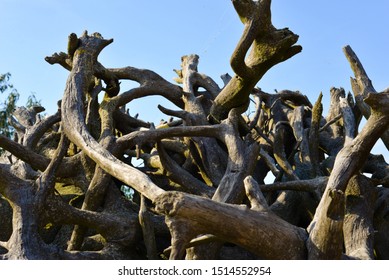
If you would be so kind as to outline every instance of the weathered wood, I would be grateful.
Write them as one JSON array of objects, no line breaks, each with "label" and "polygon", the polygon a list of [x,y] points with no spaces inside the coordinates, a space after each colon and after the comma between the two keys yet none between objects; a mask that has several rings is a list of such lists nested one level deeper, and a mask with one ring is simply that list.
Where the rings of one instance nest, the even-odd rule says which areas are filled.
[{"label": "weathered wood", "polygon": [[[330,93],[331,99],[330,104],[329,111],[326,117],[326,119],[327,123],[332,120],[337,118],[336,117],[341,114],[340,102],[341,98],[345,98],[345,92],[343,88],[331,88]],[[343,136],[343,126],[342,119],[340,119],[336,122],[335,122],[328,127],[329,132],[330,132],[332,137],[335,138]]]},{"label": "weathered wood", "polygon": [[312,177],[315,177],[321,173],[319,165],[320,160],[319,155],[319,133],[320,123],[322,116],[323,109],[322,102],[322,98],[323,96],[321,92],[318,98],[312,109],[312,116],[308,139],[309,143],[309,154],[310,160],[312,167]]},{"label": "weathered wood", "polygon": [[[59,110],[55,115],[43,119],[36,115],[42,108],[17,108],[10,124],[17,130],[14,141],[0,134],[0,147],[7,152],[0,156],[0,207],[6,206],[0,217],[2,223],[8,221],[6,226],[1,228],[0,259],[152,259],[165,258],[158,253],[165,252],[172,259],[212,259],[225,257],[224,251],[229,251],[228,258],[289,259],[359,259],[388,258],[389,244],[388,240],[389,166],[383,156],[370,154],[371,149],[380,137],[386,142],[389,124],[389,90],[377,93],[358,59],[349,46],[344,49],[355,75],[352,83],[355,99],[341,88],[332,88],[329,114],[325,120],[322,116],[322,95],[313,107],[306,96],[297,91],[284,90],[269,94],[255,86],[270,68],[300,52],[302,47],[294,45],[299,37],[287,29],[276,29],[271,21],[270,0],[232,0],[233,5],[244,26],[243,34],[232,55],[230,62],[235,75],[223,75],[224,88],[220,88],[212,78],[198,71],[199,55],[184,55],[175,80],[180,86],[169,82],[153,71],[133,67],[107,68],[97,61],[99,54],[113,40],[106,40],[98,33],[69,36],[67,51],[45,58],[50,63],[60,64],[70,72]],[[179,108],[173,110],[158,106],[162,113],[173,118],[158,125],[129,115],[125,105],[137,99],[153,95],[163,97]],[[250,94],[254,94],[255,113],[246,110],[250,100]],[[136,81],[140,86],[127,90],[123,80]],[[368,120],[364,128],[358,132],[361,111]],[[268,177],[270,171],[275,178],[274,184],[266,184]],[[372,175],[370,179],[364,176],[365,172]]]},{"label": "weathered wood", "polygon": [[341,111],[342,113],[343,120],[344,138],[344,145],[348,145],[354,138],[356,134],[357,129],[355,117],[351,108],[346,98],[340,98],[340,103],[339,101]]},{"label": "weathered wood", "polygon": [[364,101],[368,94],[377,92],[373,86],[372,82],[368,76],[362,64],[359,59],[355,53],[349,45],[348,45],[343,48],[343,51],[348,61],[355,76],[355,78],[350,78],[351,84],[354,94],[357,105],[367,120],[369,117],[371,112],[369,107]]},{"label": "weathered wood", "polygon": [[[206,112],[199,99],[196,95],[196,89],[199,85],[195,83],[198,81],[198,73],[197,69],[199,61],[199,55],[188,55],[181,58],[182,63],[181,64],[182,70],[180,70],[184,93],[182,97],[185,105],[184,110],[189,113],[184,120],[185,125],[204,125],[208,124]],[[205,138],[202,137],[198,138],[187,139],[188,147],[194,147],[193,154],[197,153],[200,160],[201,161],[197,163],[200,169],[202,176],[210,179],[213,185],[217,186],[222,178],[224,173],[225,160],[225,156],[224,152],[218,144],[216,140],[211,138]],[[189,145],[189,140],[195,145]]]},{"label": "weathered wood", "polygon": [[[212,197],[212,200],[227,203],[238,204],[242,202],[244,195],[244,186],[243,181],[247,176],[252,175],[255,167],[259,147],[249,136],[244,140],[240,138],[238,128],[238,115],[235,108],[230,113],[228,119],[222,122],[225,128],[222,132],[220,136],[227,147],[229,157],[225,173],[216,191]],[[222,244],[219,242],[213,242],[215,243],[196,247],[188,252],[189,258],[200,259],[211,259],[215,258]]]},{"label": "weathered wood", "polygon": [[279,190],[291,190],[309,192],[317,192],[322,193],[324,190],[328,181],[328,177],[317,177],[313,179],[312,179],[292,181],[280,182],[276,182],[272,184],[259,185],[262,192],[265,192]]},{"label": "weathered wood", "polygon": [[381,259],[385,260],[389,259],[389,241],[387,237],[387,233],[389,229],[389,217],[388,213],[389,197],[389,189],[385,188],[377,188],[377,200],[375,204],[374,213],[374,218],[373,222],[375,231],[374,236],[374,248],[376,255],[377,259]]},{"label": "weathered wood", "polygon": [[166,175],[181,186],[181,189],[197,195],[208,197],[212,197],[214,190],[203,182],[199,180],[190,173],[184,169],[172,159],[171,159],[164,148],[162,143],[158,143],[157,146],[158,153]]},{"label": "weathered wood", "polygon": [[146,201],[145,197],[141,194],[141,201],[139,215],[139,221],[142,228],[143,238],[146,247],[148,260],[149,259],[159,259],[158,257],[154,232],[154,227],[151,218],[151,216],[147,209]]},{"label": "weathered wood", "polygon": [[340,191],[332,190],[324,193],[323,198],[316,210],[314,219],[308,228],[309,236],[307,243],[308,255],[308,259],[341,259],[343,251],[343,225],[345,202],[344,194]]},{"label": "weathered wood", "polygon": [[233,108],[238,108],[242,113],[247,109],[249,102],[249,96],[257,83],[270,68],[277,64],[290,58],[302,50],[301,46],[295,45],[299,37],[286,28],[284,29],[276,29],[272,24],[270,6],[272,1],[243,1],[233,0],[232,2],[244,26],[244,30],[242,36],[233,53],[230,60],[231,66],[236,74],[222,90],[216,98],[212,106],[209,118],[215,122],[219,122],[227,117],[229,111]]},{"label": "weathered wood", "polygon": [[299,180],[298,176],[295,173],[291,165],[288,161],[288,156],[285,151],[285,145],[290,140],[286,137],[288,136],[287,129],[283,123],[279,123],[275,126],[274,131],[274,156],[278,164],[282,169],[290,180]]},{"label": "weathered wood", "polygon": [[7,249],[7,253],[3,255],[3,259],[44,259],[49,258],[50,255],[47,247],[39,235],[38,228],[39,213],[36,209],[40,206],[35,204],[35,194],[31,186],[31,182],[20,179],[8,171],[0,167],[0,193],[9,199],[12,210],[12,234],[7,242],[2,243],[2,246]]},{"label": "weathered wood", "polygon": [[153,200],[159,195],[164,192],[150,180],[145,174],[130,166],[123,163],[102,147],[91,136],[86,127],[84,117],[84,109],[82,105],[84,102],[87,87],[93,75],[94,64],[100,51],[113,40],[104,40],[101,36],[84,34],[80,39],[80,45],[75,52],[73,60],[73,67],[68,79],[61,107],[63,129],[70,140],[78,146],[102,168],[113,176],[131,186],[150,199]]},{"label": "weathered wood", "polygon": [[262,193],[258,184],[252,177],[253,176],[249,176],[244,179],[244,183],[246,194],[250,202],[251,208],[252,210],[259,211],[269,211],[270,209],[268,204],[265,198]]},{"label": "weathered wood", "polygon": [[224,240],[237,244],[250,251],[262,258],[269,259],[304,259],[306,256],[305,245],[306,233],[304,229],[293,226],[271,213],[254,211],[244,207],[217,202],[209,199],[201,198],[176,192],[168,192],[158,197],[156,201],[156,210],[162,214],[168,216],[170,220],[177,219],[182,222],[185,221],[186,228],[195,234],[205,234],[210,233]]},{"label": "weathered wood", "polygon": [[371,115],[367,122],[359,134],[347,145],[341,150],[336,158],[333,170],[331,174],[321,201],[316,211],[315,216],[308,230],[309,234],[309,238],[307,243],[309,258],[314,259],[340,259],[342,255],[343,233],[343,226],[345,203],[345,198],[344,194],[350,178],[358,172],[362,167],[375,143],[386,130],[389,126],[389,94],[376,94],[372,93],[364,100],[372,109]]},{"label": "weathered wood", "polygon": [[375,190],[373,184],[366,178],[358,174],[350,179],[346,192],[346,210],[343,228],[344,236],[345,252],[348,257],[355,259],[374,259],[374,232],[375,230],[373,224],[374,205],[375,199]]},{"label": "weathered wood", "polygon": [[[370,93],[377,93],[361,62],[355,53],[349,45],[346,45],[343,49],[345,55],[348,60],[353,72],[354,72],[355,78],[350,78],[352,87],[354,94],[357,106],[367,120],[370,116],[371,112],[369,105],[364,101]],[[389,131],[385,131],[381,136],[381,138],[387,149],[389,149]]]}]

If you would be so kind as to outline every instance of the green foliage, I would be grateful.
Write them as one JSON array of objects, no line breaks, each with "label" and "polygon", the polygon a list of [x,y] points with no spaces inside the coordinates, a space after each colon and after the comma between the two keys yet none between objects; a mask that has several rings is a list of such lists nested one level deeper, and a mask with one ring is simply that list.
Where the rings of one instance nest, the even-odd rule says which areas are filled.
[{"label": "green foliage", "polygon": [[17,102],[19,98],[19,94],[17,90],[13,88],[13,86],[10,82],[11,73],[0,74],[0,94],[5,94],[7,95],[4,101],[0,102],[0,134],[10,137],[12,136],[14,132],[13,128],[9,125],[8,120],[15,108]]},{"label": "green foliage", "polygon": [[11,77],[10,73],[5,73],[7,74],[0,74],[0,93],[1,93],[5,92],[10,86],[12,89],[12,85],[10,84],[9,83],[10,75]]},{"label": "green foliage", "polygon": [[35,95],[35,93],[30,93],[32,94],[28,97],[26,105],[27,108],[30,108],[34,106],[41,106],[41,100],[38,100]]},{"label": "green foliage", "polygon": [[[10,81],[11,75],[10,73],[0,74],[0,94],[6,97],[0,99],[0,134],[10,138],[14,135],[14,129],[9,123],[9,119],[12,118],[12,114],[16,107],[17,102],[20,96],[17,90],[15,89]],[[35,106],[40,106],[41,104],[40,100],[37,99],[33,92],[27,99],[26,107],[29,108]],[[0,147],[0,156],[3,151]]]}]

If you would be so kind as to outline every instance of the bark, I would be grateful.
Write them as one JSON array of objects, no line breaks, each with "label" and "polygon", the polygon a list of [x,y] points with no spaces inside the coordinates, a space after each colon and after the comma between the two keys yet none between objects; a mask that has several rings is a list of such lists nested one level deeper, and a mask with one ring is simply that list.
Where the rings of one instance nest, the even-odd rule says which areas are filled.
[{"label": "bark", "polygon": [[386,239],[386,234],[389,227],[388,211],[389,199],[389,193],[387,188],[378,188],[377,193],[378,198],[374,208],[374,220],[373,220],[375,232],[374,237],[374,249],[378,259],[385,259],[385,260],[389,259],[389,243],[387,237]]},{"label": "bark", "polygon": [[[351,84],[354,94],[357,106],[362,113],[365,118],[368,119],[371,113],[371,107],[364,101],[370,93],[377,93],[361,62],[350,46],[346,45],[343,49],[345,55],[348,60],[352,70],[354,71],[355,78],[350,78]],[[382,135],[381,138],[387,149],[389,149],[389,131],[385,131]]]},{"label": "bark", "polygon": [[99,163],[100,167],[128,185],[133,187],[150,199],[155,199],[158,195],[164,193],[161,189],[154,185],[146,175],[131,167],[123,163],[102,147],[93,138],[88,131],[85,124],[83,105],[87,88],[93,76],[93,72],[99,52],[113,40],[105,40],[97,34],[90,35],[84,34],[80,39],[80,44],[73,57],[73,67],[68,79],[67,84],[62,102],[62,123],[64,131],[71,141],[81,148],[90,158]]},{"label": "bark", "polygon": [[[184,232],[192,232],[183,239],[182,242],[189,242],[190,235],[205,233],[210,233],[215,235],[222,239],[239,245],[265,259],[304,259],[306,253],[304,244],[306,236],[305,230],[293,226],[279,218],[272,213],[250,210],[245,207],[236,206],[213,201],[208,199],[200,198],[179,193],[167,193],[160,196],[156,202],[157,210],[169,216],[169,225],[171,230],[176,233],[182,231],[182,229],[175,229],[181,223],[182,228],[182,220],[185,220],[186,227]],[[183,258],[185,251],[185,246],[180,244],[179,248],[173,250],[171,258]],[[176,246],[174,239],[172,242],[173,248]],[[258,239],[257,236],[264,236],[268,237]],[[231,235],[231,231],[237,234]],[[283,242],[277,242],[277,240],[283,240]]]},{"label": "bark", "polygon": [[370,181],[364,177],[356,175],[350,179],[346,192],[346,208],[343,228],[345,245],[345,251],[346,255],[354,259],[374,259],[374,230],[373,219],[374,209],[372,206],[374,205],[376,193],[374,187]]},{"label": "bark", "polygon": [[[196,95],[195,88],[199,86],[199,76],[201,76],[197,71],[199,57],[196,55],[190,55],[188,56],[182,56],[182,70],[179,71],[179,77],[182,81],[184,93],[182,97],[185,105],[184,109],[188,113],[184,121],[188,125],[203,125],[208,124],[206,117],[208,116]],[[222,177],[223,177],[225,161],[224,152],[213,138],[192,138],[196,151],[192,152],[198,154],[198,158],[202,160],[198,164],[202,170],[202,174],[210,179],[213,185],[218,185]],[[214,95],[218,95],[216,91]]]},{"label": "bark", "polygon": [[[230,112],[229,118],[225,121],[226,127],[222,134],[224,137],[224,142],[227,147],[230,156],[227,165],[226,171],[220,182],[220,184],[212,198],[212,200],[220,202],[238,204],[242,202],[244,193],[243,183],[243,179],[248,176],[251,175],[254,170],[259,147],[249,137],[243,141],[240,139],[238,129],[236,125],[238,124],[237,116],[235,109]],[[195,248],[189,252],[187,257],[191,259],[215,259],[222,244],[218,242],[211,244],[203,245]]]},{"label": "bark", "polygon": [[145,244],[147,252],[147,255],[148,259],[158,259],[156,243],[155,238],[153,222],[152,223],[151,216],[147,209],[146,203],[146,199],[142,195],[141,197],[141,202],[139,214],[139,221],[142,228],[143,237]]},{"label": "bark", "polygon": [[[5,258],[10,259],[44,259],[53,258],[53,253],[45,243],[39,234],[38,227],[44,208],[44,202],[52,190],[55,183],[54,178],[56,171],[59,167],[68,145],[67,140],[63,137],[56,155],[40,178],[35,182],[30,182],[22,180],[10,174],[3,174],[12,180],[2,183],[9,188],[0,189],[11,201],[11,205],[13,212],[12,227],[13,231],[5,246],[8,252],[6,253]],[[11,188],[8,186],[16,186],[16,188]]]},{"label": "bark", "polygon": [[[388,259],[389,166],[384,156],[370,154],[372,148],[380,137],[387,147],[386,135],[389,127],[389,96],[388,91],[377,93],[358,59],[349,46],[344,49],[356,78],[352,80],[354,98],[340,87],[330,89],[331,102],[327,116],[323,117],[322,94],[313,106],[306,96],[297,91],[284,90],[270,94],[256,87],[257,83],[270,68],[300,52],[302,47],[294,45],[299,37],[287,29],[276,29],[271,22],[270,1],[232,0],[233,5],[244,26],[244,30],[230,61],[235,76],[223,75],[224,87],[219,87],[213,79],[198,70],[199,56],[195,54],[182,56],[180,69],[176,71],[178,85],[169,82],[151,70],[132,67],[106,68],[98,61],[99,53],[113,41],[104,39],[100,34],[69,35],[67,53],[57,53],[45,59],[48,63],[62,65],[69,74],[58,112],[45,118],[36,115],[44,108],[16,108],[11,124],[16,130],[16,138],[12,140],[0,135],[0,146],[5,152],[0,158],[0,259],[199,259]],[[129,114],[125,106],[133,101],[151,95],[160,96],[170,101],[174,109],[158,106],[159,111],[171,118],[157,125]],[[140,86],[126,90],[122,80],[136,81]],[[255,103],[255,112],[246,111],[251,95]],[[361,113],[369,120],[359,133]]]},{"label": "bark", "polygon": [[257,83],[271,67],[290,58],[303,50],[300,46],[293,45],[298,41],[298,36],[286,28],[284,29],[277,29],[272,25],[270,8],[271,4],[271,0],[259,1],[237,1],[233,0],[232,2],[244,26],[243,34],[234,51],[230,60],[231,66],[236,75],[233,77],[216,98],[211,108],[210,119],[217,122],[225,119],[232,108],[238,108],[242,113],[247,109],[249,102],[249,96]]},{"label": "bark", "polygon": [[388,111],[389,101],[389,95],[385,93],[383,94],[376,94],[372,93],[364,100],[372,109],[371,115],[368,121],[358,136],[341,150],[336,159],[335,164],[322,199],[316,211],[315,216],[309,228],[309,238],[307,242],[309,258],[314,259],[340,259],[342,255],[343,231],[343,226],[345,211],[345,193],[347,185],[351,177],[357,173],[361,169],[369,154],[371,149],[380,136],[385,132],[389,125]]},{"label": "bark", "polygon": [[319,163],[320,163],[319,148],[319,131],[321,118],[323,109],[322,102],[322,93],[321,93],[312,110],[312,115],[311,126],[309,132],[309,156],[312,166],[312,177],[316,177],[316,176],[321,174]]}]

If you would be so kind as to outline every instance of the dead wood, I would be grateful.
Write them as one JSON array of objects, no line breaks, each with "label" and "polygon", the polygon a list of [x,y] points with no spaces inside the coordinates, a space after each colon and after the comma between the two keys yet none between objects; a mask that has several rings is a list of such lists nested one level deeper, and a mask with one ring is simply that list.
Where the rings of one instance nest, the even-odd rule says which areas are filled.
[{"label": "dead wood", "polygon": [[[370,152],[379,138],[388,148],[389,108],[388,91],[376,92],[359,59],[349,46],[343,49],[356,78],[351,79],[354,96],[339,88],[330,89],[330,105],[327,115],[323,117],[322,93],[313,106],[307,96],[297,91],[284,90],[271,94],[255,87],[269,69],[299,53],[303,49],[295,44],[299,37],[289,30],[274,28],[271,18],[271,1],[233,0],[233,5],[244,26],[243,33],[230,59],[234,75],[222,75],[224,84],[221,88],[211,77],[199,71],[199,55],[182,55],[175,85],[151,70],[132,67],[107,68],[98,61],[99,55],[113,40],[104,39],[99,33],[77,35],[72,33],[68,38],[67,52],[61,52],[45,58],[48,63],[62,65],[69,73],[58,112],[44,118],[39,115],[44,107],[16,108],[10,124],[15,130],[14,141],[0,134],[0,146],[4,152],[0,158],[0,259],[206,259],[239,258],[262,259],[388,259],[389,207],[389,168],[385,155],[374,155]],[[169,119],[157,125],[125,110],[128,103],[151,95],[161,96],[173,105],[149,109],[160,110]],[[124,80],[136,81],[140,86],[128,89],[120,83]],[[255,102],[254,112],[246,112],[251,99]],[[361,114],[368,120],[360,130]]]}]

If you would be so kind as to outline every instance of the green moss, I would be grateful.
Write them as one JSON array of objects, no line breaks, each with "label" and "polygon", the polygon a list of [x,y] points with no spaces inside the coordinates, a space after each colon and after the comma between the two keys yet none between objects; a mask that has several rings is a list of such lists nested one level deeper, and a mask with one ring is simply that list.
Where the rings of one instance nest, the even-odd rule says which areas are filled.
[{"label": "green moss", "polygon": [[56,183],[55,188],[61,196],[72,195],[81,196],[79,195],[84,195],[84,192],[78,187],[74,185],[66,185],[62,183]]},{"label": "green moss", "polygon": [[45,225],[44,228],[46,230],[47,230],[51,229],[54,225],[51,223],[49,223]]}]

